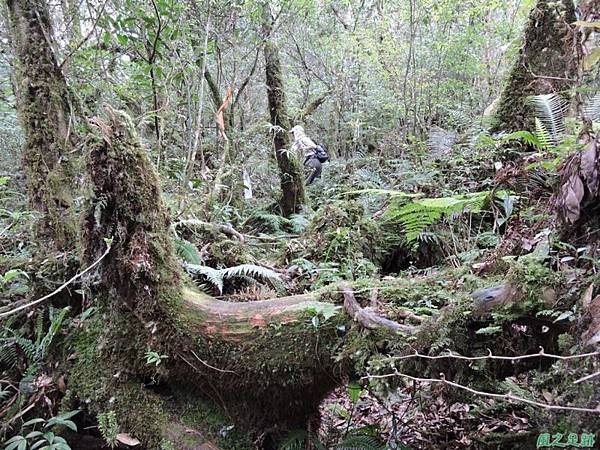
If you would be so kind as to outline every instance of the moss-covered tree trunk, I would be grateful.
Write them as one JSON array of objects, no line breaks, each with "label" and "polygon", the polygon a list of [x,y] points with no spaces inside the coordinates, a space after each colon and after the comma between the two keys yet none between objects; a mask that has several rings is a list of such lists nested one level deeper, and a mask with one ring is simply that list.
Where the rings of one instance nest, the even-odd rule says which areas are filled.
[{"label": "moss-covered tree trunk", "polygon": [[10,19],[10,30],[16,58],[16,73],[18,110],[26,137],[23,162],[27,174],[30,198],[33,209],[42,215],[38,225],[38,236],[43,240],[50,239],[58,250],[68,248],[75,242],[76,232],[75,222],[70,212],[73,202],[73,189],[75,177],[73,167],[75,156],[72,152],[75,139],[75,127],[70,100],[70,94],[64,77],[58,65],[51,43],[53,34],[47,5],[44,0],[7,0]]},{"label": "moss-covered tree trunk", "polygon": [[279,171],[282,193],[281,206],[283,214],[287,216],[299,212],[306,201],[304,185],[303,170],[301,164],[290,151],[291,144],[288,132],[291,127],[287,108],[283,77],[279,55],[279,51],[272,37],[273,25],[273,20],[268,3],[263,9],[263,32],[265,37],[264,50],[267,90],[271,124],[275,127],[273,133],[273,139]]},{"label": "moss-covered tree trunk", "polygon": [[495,131],[505,130],[513,131],[533,128],[534,116],[525,103],[526,96],[560,92],[564,93],[576,84],[578,62],[574,45],[574,34],[570,24],[576,20],[573,0],[539,0],[530,13],[524,34],[523,45],[511,70],[501,95],[496,115]]}]

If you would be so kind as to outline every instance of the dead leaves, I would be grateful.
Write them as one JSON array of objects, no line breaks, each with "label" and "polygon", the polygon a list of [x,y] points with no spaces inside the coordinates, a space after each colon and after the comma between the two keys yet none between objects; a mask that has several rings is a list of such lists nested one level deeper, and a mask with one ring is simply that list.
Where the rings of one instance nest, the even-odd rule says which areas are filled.
[{"label": "dead leaves", "polygon": [[574,224],[581,216],[582,208],[598,198],[599,182],[598,140],[595,138],[586,149],[573,155],[563,166],[561,170],[561,186],[556,199],[556,210],[559,218],[563,223],[570,224]]}]

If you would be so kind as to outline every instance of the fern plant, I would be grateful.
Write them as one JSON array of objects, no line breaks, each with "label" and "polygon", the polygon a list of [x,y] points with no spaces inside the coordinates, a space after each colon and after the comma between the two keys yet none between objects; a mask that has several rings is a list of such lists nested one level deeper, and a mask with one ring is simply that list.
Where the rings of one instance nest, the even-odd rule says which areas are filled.
[{"label": "fern plant", "polygon": [[49,319],[50,325],[45,332],[44,327],[43,315],[39,313],[35,327],[35,340],[25,337],[16,332],[12,332],[12,336],[4,337],[0,337],[0,361],[8,363],[9,368],[15,365],[17,360],[17,347],[24,354],[27,360],[27,369],[24,375],[28,377],[35,375],[39,371],[48,355],[52,344],[70,308],[57,309],[49,306]]},{"label": "fern plant", "polygon": [[413,199],[407,203],[397,202],[393,202],[387,210],[384,216],[384,220],[388,222],[399,222],[402,226],[406,239],[407,243],[415,243],[425,230],[443,217],[462,213],[468,210],[475,213],[480,212],[486,202],[489,198],[491,192],[485,191],[455,196],[438,198],[429,198]]},{"label": "fern plant", "polygon": [[590,97],[586,103],[584,104],[582,108],[584,116],[593,122],[600,122],[600,92]]},{"label": "fern plant", "polygon": [[[381,444],[380,440],[372,436],[357,434],[350,434],[342,439],[341,441],[331,447],[331,449],[340,450],[385,450],[385,446]],[[283,442],[279,445],[279,450],[302,450],[307,448],[307,440],[318,450],[325,450],[328,448],[315,436],[309,436],[308,433],[302,430],[297,430],[291,432]]]},{"label": "fern plant", "polygon": [[182,260],[188,263],[199,265],[202,264],[202,259],[195,245],[187,240],[177,237],[173,238],[175,251],[177,256]]},{"label": "fern plant", "polygon": [[[526,103],[532,108],[536,118],[536,131],[541,130],[545,130],[544,137],[548,139],[548,145],[555,146],[559,144],[565,132],[565,118],[568,108],[569,103],[563,98],[556,94],[545,94],[527,97]],[[539,127],[543,124],[543,128]]]},{"label": "fern plant", "polygon": [[280,275],[276,272],[272,270],[262,266],[251,264],[244,264],[222,269],[217,269],[202,265],[189,264],[185,264],[185,267],[188,272],[204,276],[211,285],[218,289],[219,293],[222,294],[227,280],[238,278],[245,278],[253,281],[260,280],[265,280],[270,282],[277,286],[281,287],[282,283]]}]

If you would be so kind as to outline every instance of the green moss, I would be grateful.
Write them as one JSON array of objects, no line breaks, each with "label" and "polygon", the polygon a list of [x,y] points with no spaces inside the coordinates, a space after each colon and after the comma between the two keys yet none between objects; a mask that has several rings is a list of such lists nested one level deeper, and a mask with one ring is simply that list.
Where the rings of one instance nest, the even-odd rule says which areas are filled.
[{"label": "green moss", "polygon": [[[133,339],[130,348],[118,348],[113,343],[124,341],[114,336],[114,330],[105,328],[107,323],[99,312],[95,317],[87,320],[86,327],[72,336],[70,350],[77,356],[69,371],[68,382],[68,391],[63,405],[67,404],[84,406],[87,412],[95,416],[108,411],[115,411],[121,432],[126,432],[137,438],[149,448],[158,448],[168,423],[163,402],[157,395],[143,387],[136,376],[127,370],[142,362],[137,360],[134,364],[126,364],[123,357],[140,359],[139,351],[132,351],[133,348],[142,344],[132,330],[130,335]],[[123,326],[122,320],[118,325]],[[109,322],[110,326],[116,324]]]},{"label": "green moss", "polygon": [[500,98],[495,119],[494,131],[507,130],[513,131],[526,129],[533,130],[534,116],[525,103],[525,97],[532,95],[567,91],[573,84],[572,80],[576,79],[576,68],[575,58],[570,57],[572,45],[571,30],[568,25],[576,20],[574,2],[566,0],[538,0],[529,17],[529,21],[525,30],[524,43],[510,73]]},{"label": "green moss", "polygon": [[224,450],[251,450],[255,448],[250,435],[246,431],[232,425],[231,420],[222,409],[218,408],[214,403],[197,398],[192,401],[188,401],[181,416],[181,422],[190,427],[203,430],[218,446]]}]

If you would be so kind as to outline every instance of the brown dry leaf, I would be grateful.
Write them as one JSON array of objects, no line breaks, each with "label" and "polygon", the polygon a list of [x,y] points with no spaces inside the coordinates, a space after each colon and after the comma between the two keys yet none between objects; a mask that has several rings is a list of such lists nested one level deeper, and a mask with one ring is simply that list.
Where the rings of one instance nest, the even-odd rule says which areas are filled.
[{"label": "brown dry leaf", "polygon": [[584,194],[584,186],[578,174],[572,174],[567,181],[561,188],[560,193],[561,202],[563,207],[563,215],[566,222],[574,223],[580,218],[580,207]]},{"label": "brown dry leaf", "polygon": [[65,393],[67,389],[67,388],[64,375],[61,375],[57,381],[57,386],[60,392]]},{"label": "brown dry leaf", "polygon": [[126,433],[120,433],[116,435],[116,439],[118,442],[131,447],[140,445],[141,443],[139,440],[133,437]]}]

